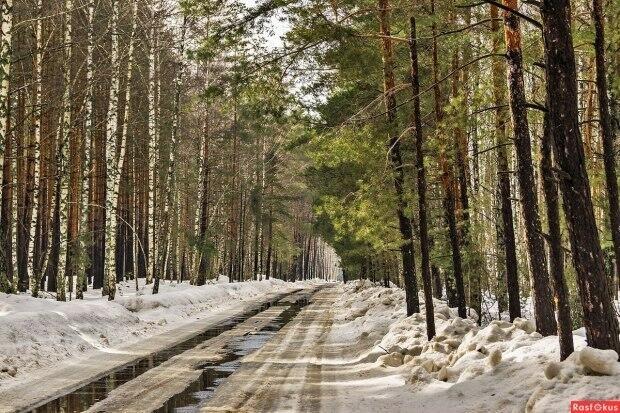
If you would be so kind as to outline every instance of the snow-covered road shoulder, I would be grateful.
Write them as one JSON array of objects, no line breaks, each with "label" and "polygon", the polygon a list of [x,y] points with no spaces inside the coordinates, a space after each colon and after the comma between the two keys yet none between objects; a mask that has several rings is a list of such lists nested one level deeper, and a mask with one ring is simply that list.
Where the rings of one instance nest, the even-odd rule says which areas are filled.
[{"label": "snow-covered road shoulder", "polygon": [[137,293],[132,283],[123,283],[116,300],[110,302],[97,291],[89,291],[84,300],[74,300],[70,302],[58,302],[51,297],[47,299],[35,298],[25,294],[15,295],[0,294],[0,389],[32,379],[33,371],[39,376],[41,368],[57,368],[60,363],[88,356],[96,352],[116,353],[119,349],[182,325],[218,312],[225,312],[233,305],[259,299],[271,294],[283,293],[309,285],[306,283],[287,283],[274,279],[266,281],[235,283],[220,282],[198,287],[183,283],[163,282],[159,294],[152,296],[150,286],[141,285]]},{"label": "snow-covered road shoulder", "polygon": [[358,412],[394,411],[439,412],[505,411],[524,412],[556,412],[569,411],[569,401],[587,399],[620,399],[620,366],[617,353],[589,348],[580,330],[573,335],[577,352],[560,364],[557,336],[541,337],[530,320],[518,319],[513,322],[496,320],[480,328],[473,319],[462,319],[442,301],[434,300],[437,334],[431,342],[427,340],[424,313],[405,317],[404,291],[374,286],[367,282],[360,281],[344,286],[341,297],[334,305],[335,320],[329,341],[335,346],[350,343],[349,360],[343,360],[337,390],[339,394],[322,407],[327,411],[345,409]]}]

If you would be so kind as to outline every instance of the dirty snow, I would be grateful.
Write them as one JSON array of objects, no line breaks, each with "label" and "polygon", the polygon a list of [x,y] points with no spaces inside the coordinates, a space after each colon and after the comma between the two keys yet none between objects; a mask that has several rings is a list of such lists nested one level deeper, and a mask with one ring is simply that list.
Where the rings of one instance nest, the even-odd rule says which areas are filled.
[{"label": "dirty snow", "polygon": [[142,278],[137,292],[133,281],[119,284],[116,300],[111,302],[101,295],[100,290],[88,290],[84,299],[67,302],[56,302],[51,295],[46,298],[34,298],[27,294],[11,295],[0,293],[0,389],[33,378],[33,374],[42,368],[55,367],[58,363],[88,356],[96,351],[113,352],[122,345],[127,345],[213,313],[224,311],[234,303],[299,288],[303,283],[292,284],[277,280],[237,283],[228,283],[225,277],[202,287],[192,286],[187,283],[165,282],[160,283],[160,294],[151,295],[151,285],[144,285]]},{"label": "dirty snow", "polygon": [[[489,321],[481,327],[476,324],[476,313],[469,319],[459,319],[456,309],[450,308],[442,300],[434,300],[437,336],[429,342],[426,337],[424,312],[405,317],[404,293],[401,289],[378,287],[365,280],[337,286],[338,297],[330,309],[333,317],[324,342],[313,344],[325,346],[325,354],[317,357],[308,354],[309,362],[323,367],[321,410],[333,412],[440,412],[444,413],[477,412],[568,412],[570,400],[595,399],[620,399],[620,366],[616,352],[587,348],[583,329],[574,331],[575,353],[560,364],[557,336],[543,337],[536,332],[533,322],[526,319]],[[142,285],[137,293],[132,283],[122,284],[116,301],[108,303],[97,291],[89,293],[85,300],[62,303],[49,299],[35,299],[26,295],[0,295],[0,388],[7,388],[15,383],[34,380],[40,368],[48,368],[99,351],[113,352],[121,346],[149,337],[208,314],[224,311],[234,303],[301,286],[276,280],[229,284],[223,278],[220,283],[197,287],[186,284],[164,283],[160,295],[150,295],[150,288]],[[307,361],[300,357],[296,363]]]},{"label": "dirty snow", "polygon": [[427,341],[424,312],[405,317],[404,293],[401,289],[378,287],[364,280],[342,286],[343,293],[334,306],[335,320],[329,339],[333,345],[349,342],[351,351],[347,359],[340,360],[349,377],[334,384],[339,394],[325,406],[325,411],[341,411],[372,412],[388,410],[394,412],[471,412],[475,411],[542,412],[556,412],[569,411],[569,401],[584,399],[620,399],[620,366],[616,352],[598,350],[587,347],[583,331],[577,330],[574,334],[576,352],[560,364],[557,336],[543,337],[535,331],[534,322],[519,318],[512,322],[495,320],[480,328],[474,319],[459,319],[456,309],[449,308],[444,301],[434,300],[436,335],[432,341]]}]

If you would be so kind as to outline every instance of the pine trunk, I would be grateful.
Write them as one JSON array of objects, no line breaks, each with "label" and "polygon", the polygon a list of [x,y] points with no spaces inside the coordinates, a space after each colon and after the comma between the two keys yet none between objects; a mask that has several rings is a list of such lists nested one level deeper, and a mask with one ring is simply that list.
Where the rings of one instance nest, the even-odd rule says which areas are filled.
[{"label": "pine trunk", "polygon": [[[599,111],[600,127],[603,145],[603,159],[605,172],[607,196],[609,204],[609,215],[615,260],[615,274],[620,274],[620,207],[618,197],[618,189],[615,153],[615,137],[613,132],[608,93],[606,70],[604,17],[602,0],[593,0],[592,7],[592,14],[595,31],[595,43],[596,81]],[[616,288],[612,277],[611,287]]]},{"label": "pine trunk", "polygon": [[549,231],[549,264],[558,324],[558,332],[560,347],[560,358],[564,361],[574,350],[569,295],[564,276],[564,256],[562,248],[562,241],[559,211],[559,198],[557,185],[553,169],[552,153],[553,139],[547,111],[544,118],[543,135],[541,142],[541,174],[544,193]]},{"label": "pine trunk", "polygon": [[[497,170],[498,190],[500,201],[500,213],[501,217],[500,228],[500,235],[498,240],[500,253],[503,253],[505,261],[505,268],[499,268],[502,280],[498,281],[504,285],[508,296],[508,304],[509,318],[512,322],[516,317],[521,317],[520,296],[520,289],[519,285],[515,235],[514,228],[510,176],[507,151],[510,143],[506,135],[506,124],[508,120],[508,114],[504,107],[505,97],[505,81],[502,72],[502,64],[500,60],[495,60],[492,67],[494,103],[496,107],[495,114],[496,143],[497,147]],[[498,16],[498,7],[491,5],[492,30],[495,35],[493,42],[493,52],[499,52],[499,40],[500,24],[495,20]]]},{"label": "pine trunk", "polygon": [[[457,191],[452,166],[448,161],[446,151],[446,142],[441,142],[440,147],[439,162],[441,170],[441,180],[444,191],[443,208],[446,221],[448,225],[453,270],[452,274],[446,273],[446,286],[448,301],[450,306],[458,307],[459,317],[466,319],[467,315],[465,298],[464,281],[459,237],[456,219],[456,201],[455,197]],[[439,81],[438,48],[436,23],[432,23],[433,48],[432,53],[434,106],[435,112],[436,127],[438,130],[443,120],[443,113],[441,93]],[[431,1],[431,12],[434,13],[435,7],[434,1]]]},{"label": "pine trunk", "polygon": [[602,252],[591,199],[589,179],[586,169],[583,145],[580,133],[577,99],[577,79],[571,29],[571,8],[569,0],[544,0],[541,9],[543,21],[543,36],[545,47],[548,101],[554,103],[549,106],[549,120],[555,144],[557,162],[561,173],[560,186],[562,194],[566,224],[568,228],[574,266],[576,270],[588,345],[602,349],[613,349],[620,354],[620,346],[618,322],[609,291],[609,284],[606,278]]},{"label": "pine trunk", "polygon": [[389,0],[378,0],[378,7],[382,49],[384,88],[384,101],[387,113],[387,118],[389,133],[389,143],[388,148],[397,200],[397,215],[401,237],[401,250],[407,309],[407,316],[419,312],[419,302],[413,250],[413,234],[411,220],[406,216],[407,204],[404,192],[404,173],[400,142],[397,130],[397,106],[395,92],[395,84],[393,52],[390,36],[390,24],[389,20],[390,10]]},{"label": "pine trunk", "polygon": [[428,233],[427,213],[426,190],[427,190],[425,164],[424,163],[424,137],[423,133],[420,106],[420,86],[418,60],[416,22],[414,17],[410,17],[410,42],[409,42],[411,65],[411,77],[413,100],[413,111],[417,177],[418,207],[422,276],[424,288],[426,323],[427,336],[430,341],[435,335],[435,330],[431,267],[429,247],[430,243]]},{"label": "pine trunk", "polygon": [[[529,268],[533,285],[534,306],[537,331],[544,336],[556,334],[557,326],[554,316],[554,311],[548,273],[547,263],[542,235],[534,175],[524,84],[521,42],[521,33],[519,17],[509,12],[504,12],[504,29],[507,52],[508,74],[509,98],[517,160],[517,175],[521,200],[521,210],[525,226]],[[504,5],[512,9],[517,10],[517,0],[504,0]]]}]

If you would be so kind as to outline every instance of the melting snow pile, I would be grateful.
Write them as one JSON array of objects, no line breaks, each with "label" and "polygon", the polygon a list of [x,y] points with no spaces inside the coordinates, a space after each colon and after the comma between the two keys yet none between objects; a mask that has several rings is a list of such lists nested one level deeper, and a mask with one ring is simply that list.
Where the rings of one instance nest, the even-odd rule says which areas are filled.
[{"label": "melting snow pile", "polygon": [[342,342],[370,343],[372,350],[360,353],[358,360],[368,362],[367,369],[375,375],[382,371],[384,376],[401,375],[400,385],[381,389],[382,397],[376,397],[360,394],[359,411],[371,411],[385,407],[386,400],[396,399],[402,402],[389,407],[397,411],[438,412],[501,411],[552,412],[569,411],[569,401],[584,399],[620,399],[620,365],[616,352],[586,347],[585,338],[576,332],[574,336],[576,352],[563,362],[559,362],[559,350],[556,336],[544,337],[537,333],[533,322],[525,319],[517,319],[513,322],[495,320],[483,327],[477,325],[475,318],[465,319],[458,317],[456,309],[449,308],[444,301],[434,300],[436,335],[429,343],[427,339],[423,305],[420,313],[405,318],[404,293],[400,290],[377,287],[368,282],[361,281],[344,287],[343,299],[336,303],[338,327],[333,329],[332,340]]}]

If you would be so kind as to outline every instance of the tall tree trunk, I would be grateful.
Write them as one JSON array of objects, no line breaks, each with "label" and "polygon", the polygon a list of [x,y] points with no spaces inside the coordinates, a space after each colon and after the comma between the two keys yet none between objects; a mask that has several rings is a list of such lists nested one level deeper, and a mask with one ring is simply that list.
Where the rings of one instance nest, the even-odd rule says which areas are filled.
[{"label": "tall tree trunk", "polygon": [[175,81],[175,88],[171,140],[170,145],[168,167],[166,180],[167,196],[164,202],[164,206],[161,227],[162,232],[161,243],[162,252],[158,254],[159,263],[157,271],[154,278],[153,294],[158,293],[160,277],[167,275],[168,269],[171,245],[170,234],[171,224],[170,209],[174,208],[175,178],[175,155],[178,137],[180,110],[181,85],[183,74],[184,66],[182,62],[185,51],[185,40],[187,25],[187,16],[183,16],[183,20],[179,45],[179,60]]},{"label": "tall tree trunk", "polygon": [[427,187],[424,160],[424,137],[423,133],[420,106],[420,88],[417,45],[416,35],[416,22],[414,17],[410,17],[410,40],[411,78],[413,98],[413,111],[417,177],[418,207],[420,242],[421,255],[422,277],[424,287],[425,307],[427,336],[430,341],[435,335],[434,313],[431,272],[430,254],[429,249],[430,243],[428,233],[427,214],[426,191]]},{"label": "tall tree trunk", "polygon": [[584,159],[583,144],[580,133],[577,100],[577,79],[571,29],[571,8],[569,0],[544,0],[541,9],[545,50],[547,81],[547,94],[549,102],[553,102],[549,107],[549,119],[556,150],[556,156],[561,174],[560,185],[562,192],[565,217],[570,239],[573,261],[576,272],[583,310],[587,339],[590,346],[603,349],[613,349],[620,354],[620,346],[618,322],[609,291],[609,284],[606,278],[602,252],[592,204],[589,181]]},{"label": "tall tree trunk", "polygon": [[[461,255],[459,238],[456,220],[456,203],[455,199],[456,193],[456,188],[453,170],[447,158],[446,151],[446,145],[443,141],[440,146],[440,150],[439,161],[441,169],[441,178],[444,194],[443,204],[446,221],[448,225],[453,269],[453,274],[446,273],[446,287],[449,304],[458,307],[458,313],[461,318],[467,317]],[[438,130],[443,119],[443,111],[441,93],[439,80],[438,52],[436,23],[432,22],[433,47],[432,52],[434,107],[436,124]],[[435,10],[435,1],[431,0],[431,13],[434,14]]]},{"label": "tall tree trunk", "polygon": [[27,192],[28,186],[28,168],[31,163],[29,160],[30,149],[26,142],[25,132],[23,127],[25,119],[26,93],[25,89],[18,92],[17,104],[16,125],[15,133],[17,144],[16,158],[17,202],[16,243],[16,256],[18,283],[17,288],[19,292],[25,292],[28,288],[29,283],[28,270],[28,249],[30,233],[29,196]]},{"label": "tall tree trunk", "polygon": [[[112,54],[113,80],[110,92],[110,120],[108,125],[107,136],[108,145],[107,152],[107,162],[110,169],[107,170],[106,187],[106,209],[110,211],[109,218],[110,227],[109,234],[109,240],[111,245],[107,258],[106,283],[108,291],[108,300],[114,300],[116,290],[116,282],[120,269],[116,268],[117,244],[117,230],[119,226],[119,218],[118,213],[120,206],[119,197],[122,171],[125,163],[128,134],[128,128],[130,104],[133,79],[133,69],[135,41],[137,25],[137,13],[138,7],[137,2],[133,0],[131,4],[132,16],[131,31],[129,41],[127,71],[124,103],[125,107],[121,109],[119,105],[120,77],[120,69],[118,31],[118,12],[119,3],[115,2],[112,13],[114,30],[112,46]],[[121,137],[118,148],[116,147],[117,141],[118,120],[121,113],[125,115],[121,130]]]},{"label": "tall tree trunk", "polygon": [[81,272],[79,262],[81,248],[80,235],[80,215],[82,211],[81,204],[81,193],[82,157],[83,159],[82,138],[83,130],[77,119],[81,110],[79,107],[83,101],[83,96],[80,98],[74,98],[71,102],[72,117],[73,121],[69,130],[69,188],[67,210],[67,242],[65,266],[65,274],[67,278],[68,288],[69,293],[73,292],[73,279],[76,278],[76,297],[80,291],[83,288],[82,279],[78,274]]},{"label": "tall tree trunk", "polygon": [[[50,255],[46,271],[47,277],[50,281],[55,280],[55,284],[58,301],[66,301],[66,280],[64,268],[61,269],[61,239],[63,227],[63,218],[61,214],[61,203],[63,198],[67,199],[63,185],[65,174],[66,145],[71,139],[72,117],[71,90],[73,86],[71,72],[73,33],[72,17],[73,9],[73,0],[64,0],[64,7],[63,20],[64,25],[63,29],[64,59],[62,66],[63,80],[62,110],[60,124],[58,128],[58,137],[55,157],[54,196],[53,204]],[[67,233],[69,224],[65,222],[67,226]]]},{"label": "tall tree trunk", "polygon": [[[518,165],[517,175],[521,200],[521,209],[525,226],[529,268],[533,284],[534,305],[536,326],[539,333],[546,336],[555,334],[557,330],[548,273],[547,263],[542,235],[534,177],[530,138],[524,84],[521,44],[521,33],[519,17],[512,13],[504,12],[504,29],[507,52],[509,93],[514,137]],[[517,0],[503,0],[504,5],[512,9],[517,10]]]},{"label": "tall tree trunk", "polygon": [[159,124],[159,82],[161,74],[157,73],[158,65],[159,29],[161,14],[163,10],[161,0],[150,0],[151,21],[149,45],[149,103],[149,119],[148,123],[149,133],[149,175],[148,218],[149,216],[148,228],[152,238],[149,243],[148,257],[147,284],[151,282],[157,263],[157,247],[156,192],[158,169],[156,166],[158,162]]},{"label": "tall tree trunk", "polygon": [[[499,269],[502,276],[501,284],[505,283],[508,296],[508,303],[509,317],[511,321],[521,316],[519,279],[518,280],[516,247],[511,196],[510,172],[508,163],[507,148],[510,142],[506,135],[506,125],[508,121],[507,110],[503,107],[505,100],[504,77],[502,73],[502,64],[501,60],[495,60],[492,67],[494,103],[496,107],[495,114],[495,123],[497,154],[497,170],[498,190],[500,199],[501,219],[500,244],[499,249],[505,258],[505,268]],[[498,10],[496,6],[491,5],[492,30],[495,35],[493,41],[493,52],[499,52],[499,38],[500,26],[496,19],[498,18]]]},{"label": "tall tree trunk", "polygon": [[116,6],[115,2],[110,2],[108,7],[95,7],[93,18],[93,39],[101,38],[105,39],[106,47],[92,47],[93,63],[92,84],[93,98],[91,132],[90,141],[91,151],[90,155],[89,198],[90,251],[88,255],[89,269],[89,276],[93,279],[93,289],[102,289],[102,295],[108,295],[108,284],[104,283],[105,273],[106,221],[106,181],[107,163],[106,152],[108,125],[110,118],[110,91],[115,73],[110,71],[110,66],[114,66],[111,60],[111,45],[114,41],[114,32],[116,25],[111,15],[113,10]]},{"label": "tall tree trunk", "polygon": [[[79,165],[83,169],[80,201],[86,211],[86,219],[81,223],[81,227],[85,229],[84,233],[88,236],[88,240],[92,240],[92,209],[90,205],[92,193],[93,176],[92,167],[92,152],[94,104],[93,75],[94,57],[93,53],[94,43],[94,0],[88,0],[86,10],[87,15],[86,22],[87,26],[86,31],[86,49],[85,92],[84,119],[84,140],[81,151],[84,156],[84,161]],[[78,271],[76,279],[76,299],[83,299],[83,294],[87,289],[88,282],[92,277],[92,266],[88,265],[83,271]],[[90,257],[91,248],[89,247],[87,251]],[[88,191],[84,189],[88,187]]]},{"label": "tall tree trunk", "polygon": [[[615,272],[616,276],[620,275],[620,207],[618,197],[618,189],[615,154],[615,138],[612,127],[605,64],[606,60],[605,53],[605,41],[604,18],[602,0],[593,0],[592,7],[592,14],[595,30],[595,43],[596,79],[600,124],[603,146],[603,158],[606,180],[606,187],[609,206],[609,215],[616,267]],[[616,288],[612,278],[611,287]]]},{"label": "tall tree trunk", "polygon": [[564,261],[560,223],[558,195],[558,190],[553,169],[552,155],[553,139],[547,111],[544,117],[544,126],[543,137],[541,141],[541,174],[546,207],[549,230],[549,257],[550,271],[557,317],[561,360],[566,359],[574,350],[569,295],[564,276]]},{"label": "tall tree trunk", "polygon": [[272,273],[272,258],[273,250],[272,252],[273,232],[273,215],[272,210],[270,207],[268,216],[267,249],[266,255],[265,274],[267,280],[269,280]]},{"label": "tall tree trunk", "polygon": [[91,3],[85,12],[84,9],[70,11],[72,19],[82,20],[86,16],[87,28],[75,27],[76,35],[72,35],[73,44],[69,46],[71,51],[65,70],[69,70],[69,85],[64,87],[76,87],[74,92],[69,101],[70,119],[68,142],[68,171],[69,175],[67,205],[67,238],[65,262],[65,273],[70,299],[73,291],[73,280],[76,279],[76,298],[81,298],[84,285],[84,277],[83,268],[80,263],[80,257],[82,253],[82,246],[80,236],[80,222],[82,211],[82,187],[81,183],[83,171],[85,132],[85,123],[89,107],[88,75],[82,66],[82,62],[72,58],[76,56],[88,58],[88,45],[82,46],[84,40],[89,41],[88,35],[91,25]]},{"label": "tall tree trunk", "polygon": [[404,170],[400,142],[397,130],[397,106],[395,92],[395,78],[393,69],[394,63],[392,45],[390,37],[390,9],[389,0],[378,0],[378,8],[382,50],[384,86],[384,101],[387,113],[387,118],[389,130],[389,144],[388,148],[397,200],[397,215],[401,237],[401,252],[406,295],[407,315],[419,312],[419,302],[414,260],[412,224],[406,215],[407,205],[404,192]]},{"label": "tall tree trunk", "polygon": [[13,291],[12,227],[13,221],[12,213],[13,207],[13,138],[11,128],[11,116],[10,112],[11,104],[10,94],[11,78],[10,74],[12,53],[13,0],[1,0],[0,5],[1,30],[0,49],[0,140],[3,144],[4,150],[2,156],[2,191],[0,207],[0,291],[9,293]]},{"label": "tall tree trunk", "polygon": [[57,297],[57,301],[66,301],[66,294],[65,275],[63,271],[60,271],[61,224],[61,209],[62,187],[62,181],[64,173],[63,160],[64,142],[58,142],[57,153],[57,164],[54,189],[54,194],[51,233],[51,243],[49,257],[45,265],[47,275],[49,280],[55,279]]},{"label": "tall tree trunk", "polygon": [[200,246],[200,261],[198,271],[196,284],[201,286],[205,284],[210,266],[210,253],[208,232],[209,228],[209,199],[210,161],[210,136],[209,111],[207,106],[205,117],[203,150],[202,157],[201,195],[199,232]]},{"label": "tall tree trunk", "polygon": [[41,97],[42,91],[41,84],[42,80],[43,32],[43,5],[42,0],[37,0],[36,8],[35,35],[35,46],[33,64],[33,73],[34,83],[32,87],[32,118],[30,134],[30,144],[28,150],[26,185],[26,221],[20,224],[29,226],[26,243],[27,253],[31,250],[29,243],[30,234],[34,232],[35,236],[28,262],[28,272],[32,278],[29,283],[33,297],[38,294],[40,276],[39,271],[40,254],[38,252],[40,245],[37,241],[41,239],[36,233],[36,228],[40,228],[36,221],[32,221],[33,213],[36,212],[40,223],[39,209],[44,208],[40,203],[42,190],[41,171],[41,164],[43,157],[41,157],[41,118],[42,112]]}]

